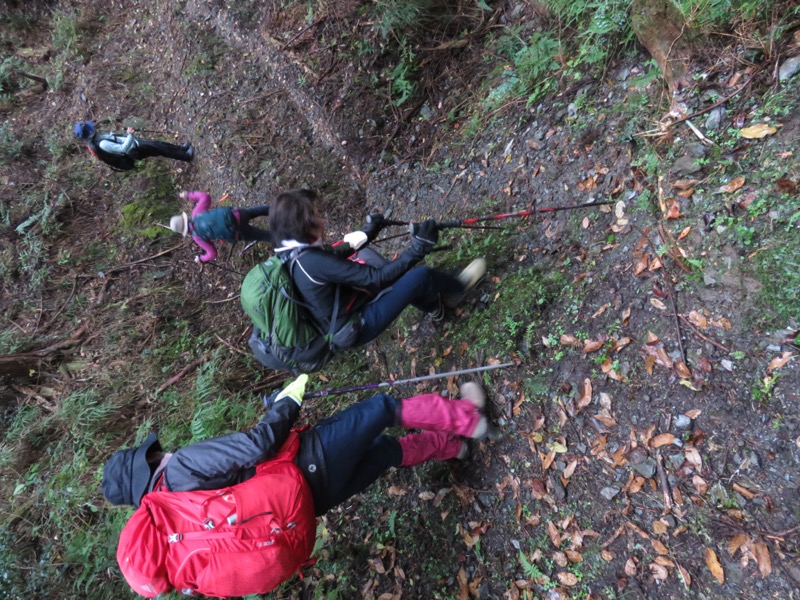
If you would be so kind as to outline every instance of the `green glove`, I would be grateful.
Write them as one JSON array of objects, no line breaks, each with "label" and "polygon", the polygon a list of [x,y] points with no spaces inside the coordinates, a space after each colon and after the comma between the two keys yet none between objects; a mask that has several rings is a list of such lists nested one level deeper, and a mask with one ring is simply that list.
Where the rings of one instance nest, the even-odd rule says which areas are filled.
[{"label": "green glove", "polygon": [[293,399],[300,407],[305,393],[305,388],[308,381],[308,374],[302,374],[296,379],[282,390],[275,398],[275,402],[287,397]]}]

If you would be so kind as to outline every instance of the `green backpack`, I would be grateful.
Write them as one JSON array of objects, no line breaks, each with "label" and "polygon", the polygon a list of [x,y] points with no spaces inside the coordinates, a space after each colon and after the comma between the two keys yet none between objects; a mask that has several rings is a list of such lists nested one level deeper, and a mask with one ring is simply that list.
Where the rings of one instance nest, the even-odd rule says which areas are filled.
[{"label": "green backpack", "polygon": [[307,309],[307,305],[301,301],[290,274],[290,269],[300,252],[292,252],[287,265],[276,256],[252,268],[244,279],[240,294],[242,306],[254,324],[254,329],[249,344],[259,362],[272,369],[306,373],[321,370],[333,355],[333,348],[330,341],[332,337],[319,329]]}]

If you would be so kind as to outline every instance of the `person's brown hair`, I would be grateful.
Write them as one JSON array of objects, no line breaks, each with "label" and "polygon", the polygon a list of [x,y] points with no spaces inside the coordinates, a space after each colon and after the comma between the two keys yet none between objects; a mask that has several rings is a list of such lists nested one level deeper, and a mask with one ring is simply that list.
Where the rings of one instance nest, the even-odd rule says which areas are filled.
[{"label": "person's brown hair", "polygon": [[274,242],[278,244],[285,240],[295,240],[302,243],[313,243],[323,234],[324,220],[319,214],[317,204],[317,196],[315,192],[305,189],[291,189],[280,194],[273,203],[269,213],[270,229]]}]

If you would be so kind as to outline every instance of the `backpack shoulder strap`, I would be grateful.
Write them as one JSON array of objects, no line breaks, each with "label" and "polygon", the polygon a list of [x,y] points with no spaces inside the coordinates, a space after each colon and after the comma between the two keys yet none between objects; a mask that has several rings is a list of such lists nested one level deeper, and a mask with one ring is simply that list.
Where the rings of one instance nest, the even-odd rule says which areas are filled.
[{"label": "backpack shoulder strap", "polygon": [[[319,332],[326,336],[329,346],[332,347],[334,334],[336,333],[337,318],[340,304],[340,298],[341,284],[336,284],[333,309],[330,320],[329,330],[327,334],[322,331]],[[289,273],[292,280],[294,283],[294,277],[293,273],[294,267],[301,254],[302,254],[311,247],[305,247],[290,251],[289,256],[286,260],[289,262]],[[298,303],[307,308],[311,312],[309,306],[303,303],[298,301]]]}]

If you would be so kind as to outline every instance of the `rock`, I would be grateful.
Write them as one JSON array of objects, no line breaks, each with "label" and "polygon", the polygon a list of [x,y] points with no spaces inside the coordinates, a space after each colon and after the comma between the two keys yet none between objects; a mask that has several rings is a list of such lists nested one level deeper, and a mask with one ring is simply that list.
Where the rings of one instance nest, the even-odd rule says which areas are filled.
[{"label": "rock", "polygon": [[609,501],[610,501],[620,493],[621,488],[614,486],[609,486],[602,489],[600,493],[602,497]]},{"label": "rock", "polygon": [[682,414],[675,417],[673,423],[674,427],[680,429],[684,429],[688,428],[691,424],[691,419],[685,415]]},{"label": "rock", "polygon": [[696,157],[684,155],[675,160],[672,166],[672,172],[673,176],[678,177],[696,173],[702,170],[702,168],[698,163]]},{"label": "rock", "polygon": [[632,467],[633,469],[646,479],[652,478],[655,474],[657,469],[655,461],[653,458],[649,458],[644,461],[638,464],[633,464]]},{"label": "rock", "polygon": [[721,505],[725,503],[729,500],[729,496],[727,491],[721,483],[717,482],[710,488],[709,492],[709,496],[712,501],[717,505]]},{"label": "rock", "polygon": [[495,494],[481,493],[477,497],[478,501],[483,508],[487,509],[491,508],[495,501],[497,497]]},{"label": "rock", "polygon": [[668,460],[672,467],[677,470],[684,464],[685,458],[683,454],[672,454],[668,456]]},{"label": "rock", "polygon": [[716,279],[709,273],[704,273],[704,284],[708,287],[712,287],[716,285],[717,283]]},{"label": "rock", "polygon": [[706,121],[705,126],[707,130],[718,130],[720,127],[722,119],[724,118],[725,112],[724,108],[720,107],[717,107],[711,111]]},{"label": "rock", "polygon": [[549,480],[550,487],[552,488],[552,492],[553,498],[557,501],[562,501],[566,499],[566,491],[561,483],[560,478],[556,477],[550,477]]},{"label": "rock", "polygon": [[726,370],[730,372],[732,372],[733,368],[733,362],[727,359],[722,359],[720,362],[721,366]]},{"label": "rock", "polygon": [[795,75],[800,69],[800,55],[792,57],[783,62],[779,69],[779,81],[783,81]]}]

